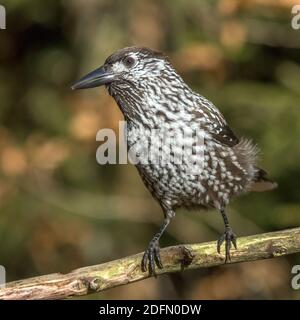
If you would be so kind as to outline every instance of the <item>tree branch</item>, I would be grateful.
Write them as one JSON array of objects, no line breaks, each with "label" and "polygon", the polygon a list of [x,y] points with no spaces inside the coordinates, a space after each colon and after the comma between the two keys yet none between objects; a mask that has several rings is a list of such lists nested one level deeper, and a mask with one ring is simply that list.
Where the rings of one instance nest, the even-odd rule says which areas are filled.
[{"label": "tree branch", "polygon": [[[61,299],[69,297],[85,295],[137,281],[147,278],[148,274],[142,272],[140,266],[142,253],[98,265],[77,269],[67,274],[63,274],[57,273],[8,283],[4,288],[0,289],[0,299]],[[242,262],[272,258],[300,252],[300,228],[295,228],[276,232],[261,234],[253,236],[238,238],[238,250],[232,250],[232,255],[230,263]],[[161,274],[180,271],[184,269],[195,269],[220,265],[224,263],[224,255],[219,255],[216,251],[216,242],[205,243],[168,247],[161,250],[161,255],[164,266],[164,270],[157,270],[157,274]]]}]

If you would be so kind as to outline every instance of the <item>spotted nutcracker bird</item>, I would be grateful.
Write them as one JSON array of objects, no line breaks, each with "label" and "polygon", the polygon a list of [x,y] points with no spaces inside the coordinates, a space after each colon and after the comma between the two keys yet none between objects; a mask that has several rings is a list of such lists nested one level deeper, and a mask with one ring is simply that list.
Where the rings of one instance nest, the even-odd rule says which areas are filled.
[{"label": "spotted nutcracker bird", "polygon": [[[221,213],[225,227],[224,233],[217,242],[217,250],[219,254],[221,246],[225,241],[225,262],[230,259],[231,244],[237,249],[236,237],[231,228],[225,210],[226,206],[232,197],[250,191],[263,191],[270,190],[276,187],[275,183],[268,179],[266,172],[256,166],[257,148],[250,140],[237,138],[226,122],[223,116],[214,104],[201,95],[196,93],[185,83],[164,54],[144,47],[128,47],[114,53],[106,59],[104,65],[88,74],[73,85],[71,89],[83,89],[105,85],[110,95],[115,99],[127,122],[127,140],[128,148],[135,146],[137,150],[142,150],[145,142],[141,137],[147,139],[151,136],[151,132],[156,129],[174,130],[176,132],[182,132],[186,129],[192,129],[202,137],[202,145],[201,161],[193,166],[193,175],[188,171],[186,159],[180,164],[170,161],[150,163],[141,162],[136,164],[139,174],[154,198],[159,202],[164,214],[164,220],[159,230],[150,242],[144,254],[141,265],[144,273],[148,267],[150,275],[155,273],[155,267],[163,268],[160,256],[159,240],[179,207],[190,208],[215,208]],[[185,138],[177,134],[174,142],[171,146],[171,153],[185,152],[179,147]],[[152,136],[149,143],[153,145],[157,143],[158,136]],[[166,152],[163,144],[160,152]]]}]

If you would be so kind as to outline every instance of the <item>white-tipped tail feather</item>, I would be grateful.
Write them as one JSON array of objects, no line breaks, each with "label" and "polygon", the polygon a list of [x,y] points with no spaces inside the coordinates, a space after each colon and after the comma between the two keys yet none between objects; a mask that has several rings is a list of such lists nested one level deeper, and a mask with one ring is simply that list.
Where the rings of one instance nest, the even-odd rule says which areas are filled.
[{"label": "white-tipped tail feather", "polygon": [[262,169],[258,168],[257,173],[255,177],[254,182],[251,187],[250,190],[250,191],[259,192],[267,191],[275,189],[278,186],[277,183],[271,180],[267,177],[267,172]]}]

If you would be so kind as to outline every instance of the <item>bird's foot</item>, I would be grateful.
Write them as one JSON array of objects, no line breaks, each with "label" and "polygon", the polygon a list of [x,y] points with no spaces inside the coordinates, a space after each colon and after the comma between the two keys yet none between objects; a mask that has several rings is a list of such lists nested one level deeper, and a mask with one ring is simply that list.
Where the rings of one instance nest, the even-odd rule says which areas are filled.
[{"label": "bird's foot", "polygon": [[146,272],[148,268],[149,270],[149,274],[150,276],[154,275],[156,278],[156,274],[155,270],[156,266],[160,269],[164,268],[163,267],[160,256],[160,249],[159,242],[157,238],[153,238],[150,242],[148,246],[148,247],[144,253],[142,260],[141,267],[143,272]]},{"label": "bird's foot", "polygon": [[225,263],[231,260],[230,251],[232,245],[233,243],[234,248],[237,249],[237,244],[236,240],[237,238],[235,234],[233,232],[231,228],[232,227],[225,227],[225,231],[223,235],[221,236],[217,242],[217,252],[220,254],[222,244],[225,240]]}]

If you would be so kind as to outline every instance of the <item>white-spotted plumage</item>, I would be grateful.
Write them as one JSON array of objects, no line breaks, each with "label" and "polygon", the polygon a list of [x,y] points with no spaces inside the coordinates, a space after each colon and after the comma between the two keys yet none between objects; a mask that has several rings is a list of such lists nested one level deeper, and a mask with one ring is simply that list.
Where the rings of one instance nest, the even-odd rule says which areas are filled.
[{"label": "white-spotted plumage", "polygon": [[[226,260],[230,258],[230,250],[231,242],[236,248],[236,238],[230,227],[225,211],[225,207],[233,196],[253,189],[258,191],[269,190],[275,187],[274,183],[269,180],[265,171],[256,167],[257,148],[250,140],[244,139],[239,140],[227,124],[223,116],[213,103],[190,89],[163,54],[147,48],[129,47],[120,50],[108,57],[101,71],[106,70],[109,80],[106,85],[110,95],[114,98],[127,121],[127,138],[129,150],[135,157],[137,168],[146,186],[161,205],[165,216],[164,222],[159,231],[150,242],[142,260],[142,269],[146,271],[149,260],[149,273],[155,273],[155,262],[160,269],[162,265],[159,253],[159,239],[169,223],[170,219],[175,215],[175,209],[179,207],[213,207],[220,210],[225,224],[225,232],[218,242],[218,253],[222,243],[226,242]],[[87,88],[86,77],[76,87]],[[149,162],[148,150],[154,150]],[[91,87],[95,86],[97,79],[92,79]],[[190,145],[189,153],[182,146]],[[168,139],[164,136],[169,133]]]},{"label": "white-spotted plumage", "polygon": [[[176,164],[172,162],[148,164],[140,163],[136,165],[143,180],[153,195],[167,212],[181,206],[189,207],[200,206],[225,206],[232,196],[248,190],[253,182],[257,170],[255,164],[257,151],[250,141],[243,139],[239,142],[228,126],[224,118],[217,108],[207,99],[191,90],[177,73],[165,57],[144,49],[127,48],[108,58],[107,63],[112,65],[112,69],[124,72],[124,78],[108,85],[109,92],[116,100],[128,122],[128,145],[130,149],[135,145],[145,146],[145,142],[142,138],[148,139],[152,131],[164,128],[177,134],[171,147],[171,152],[176,152],[176,147],[189,141],[180,141],[185,130],[193,127],[194,135],[204,136],[203,155],[197,174],[189,174],[186,163]],[[135,58],[135,65],[127,69],[122,63],[122,59],[128,55]],[[151,145],[159,145],[161,137],[154,135],[150,141]],[[161,156],[167,158],[169,150],[163,150]],[[219,185],[223,186],[221,192]]]}]

